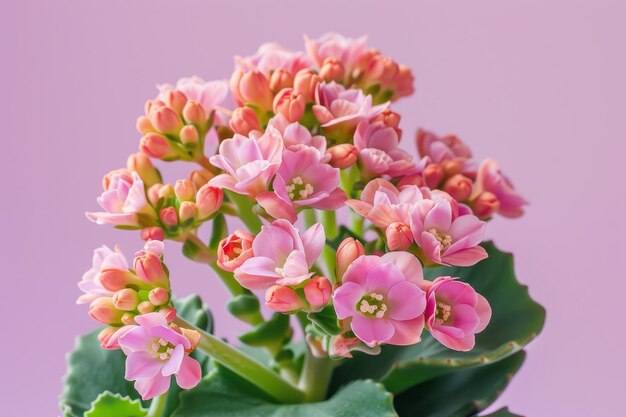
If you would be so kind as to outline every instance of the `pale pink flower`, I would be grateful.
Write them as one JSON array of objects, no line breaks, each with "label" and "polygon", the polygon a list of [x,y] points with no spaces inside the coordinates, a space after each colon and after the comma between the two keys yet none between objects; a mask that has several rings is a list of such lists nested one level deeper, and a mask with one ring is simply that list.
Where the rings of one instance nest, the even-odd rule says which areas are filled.
[{"label": "pale pink flower", "polygon": [[257,70],[264,74],[268,78],[273,71],[279,69],[283,69],[293,74],[302,69],[311,68],[311,61],[301,51],[295,52],[287,49],[276,43],[264,43],[259,48],[257,52],[253,55],[245,57],[235,56],[235,61],[236,69],[243,70],[244,72],[252,70]]},{"label": "pale pink flower", "polygon": [[298,285],[314,274],[310,269],[319,256],[325,243],[325,234],[322,225],[318,223],[312,226],[301,235],[291,223],[285,220],[276,220],[270,225],[265,225],[255,238],[252,247],[254,256],[248,259],[238,268],[234,271],[234,275],[238,282],[245,288],[253,290],[260,290],[267,289],[273,285],[282,285],[287,286]]},{"label": "pale pink flower", "polygon": [[512,218],[521,216],[524,213],[523,206],[529,203],[515,190],[513,185],[509,179],[501,172],[497,163],[490,159],[486,159],[479,165],[475,186],[474,196],[477,196],[484,192],[489,192],[496,196],[499,203],[497,212],[503,216]]},{"label": "pale pink flower", "polygon": [[223,80],[217,80],[205,82],[203,79],[197,76],[178,79],[175,87],[168,84],[157,85],[160,91],[158,99],[166,102],[167,93],[173,90],[181,91],[187,98],[200,104],[208,115],[214,110],[216,110],[216,123],[221,125],[228,124],[228,116],[221,110],[222,103],[227,99],[229,91],[229,86],[227,81]]},{"label": "pale pink flower", "polygon": [[427,327],[433,337],[448,348],[459,351],[469,351],[475,346],[475,334],[484,330],[490,321],[492,312],[488,301],[474,290],[469,284],[457,281],[457,278],[445,277],[438,277],[432,284],[427,293],[427,304],[425,312]]},{"label": "pale pink flower", "polygon": [[362,90],[358,89],[347,89],[343,86],[334,82],[328,83],[320,83],[316,91],[315,104],[312,109],[315,116],[324,128],[344,123],[356,126],[360,120],[369,120],[377,116],[385,110],[389,104],[388,102],[374,106],[372,104],[372,96],[364,94]]},{"label": "pale pink flower", "polygon": [[222,269],[229,272],[233,272],[237,268],[243,264],[243,262],[253,256],[252,243],[255,237],[255,236],[244,230],[236,230],[235,232],[219,242],[217,250],[217,265]]},{"label": "pale pink flower", "polygon": [[472,155],[471,151],[468,146],[457,137],[453,135],[444,136],[440,137],[429,131],[419,129],[417,133],[416,140],[418,152],[421,157],[429,157],[433,163],[440,164],[448,160],[453,160],[458,158],[464,160],[471,159]]},{"label": "pale pink flower", "polygon": [[306,49],[314,64],[319,68],[321,68],[326,58],[333,58],[338,60],[343,66],[348,77],[353,76],[352,72],[355,68],[367,50],[367,36],[356,39],[351,39],[336,33],[327,33],[316,39],[311,39],[305,36],[305,41]]},{"label": "pale pink flower", "polygon": [[135,321],[140,325],[129,330],[119,338],[119,345],[127,356],[125,378],[130,381],[135,380],[134,386],[144,400],[147,400],[160,395],[168,391],[171,381],[171,376],[175,375],[177,384],[184,389],[194,388],[199,382],[202,376],[202,371],[199,363],[194,359],[188,356],[188,352],[192,347],[192,343],[187,337],[171,328],[162,314],[158,313],[150,313],[135,317]]},{"label": "pale pink flower", "polygon": [[329,161],[329,156],[326,155],[326,150],[327,142],[325,137],[320,135],[312,136],[309,129],[297,122],[293,123],[289,123],[287,119],[281,114],[277,114],[268,121],[268,128],[272,127],[278,130],[282,135],[285,148],[292,151],[296,151],[304,147],[311,147],[317,150],[320,155],[320,159],[324,162]]},{"label": "pale pink flower", "polygon": [[136,172],[132,172],[122,169],[107,174],[103,181],[104,191],[97,200],[100,205],[105,211],[103,212],[87,212],[86,215],[88,219],[99,224],[108,224],[128,226],[139,226],[138,213],[147,208],[148,204],[145,193],[144,183]]},{"label": "pale pink flower", "polygon": [[415,242],[433,262],[444,265],[467,266],[472,265],[488,257],[485,249],[479,246],[483,239],[486,223],[480,220],[476,216],[469,214],[458,216],[454,212],[453,205],[449,200],[443,199],[438,201],[430,200],[422,200],[414,207],[411,217],[411,228]]},{"label": "pale pink flower", "polygon": [[387,175],[391,177],[395,177],[417,173],[417,168],[410,155],[398,147],[400,139],[396,129],[387,126],[382,122],[369,123],[366,119],[358,124],[354,137],[354,144],[359,153],[365,171],[376,176]]},{"label": "pale pink flower", "polygon": [[128,261],[117,246],[112,250],[104,245],[94,250],[92,261],[92,267],[82,275],[82,279],[78,284],[79,289],[85,293],[76,300],[77,304],[89,303],[102,296],[112,296],[113,292],[108,290],[103,287],[100,279],[103,269],[109,267],[114,267],[126,270],[129,268]]},{"label": "pale pink flower", "polygon": [[343,276],[342,283],[333,293],[334,307],[340,321],[351,318],[350,327],[357,337],[371,347],[384,343],[396,345],[411,345],[419,342],[424,325],[424,312],[426,305],[426,293],[418,286],[423,280],[422,266],[415,256],[406,252],[390,252],[382,256],[361,256],[350,265]]},{"label": "pale pink flower", "polygon": [[318,151],[310,147],[304,147],[294,152],[288,150],[284,151],[281,165],[273,181],[273,191],[264,192],[257,195],[256,200],[272,217],[286,219],[294,223],[297,219],[297,210],[307,207],[311,207],[323,210],[335,210],[341,207],[347,199],[346,193],[339,186],[340,180],[339,169],[332,167],[326,163],[320,162],[320,156]]},{"label": "pale pink flower", "polygon": [[219,148],[219,154],[211,157],[210,163],[226,172],[213,178],[208,182],[212,186],[223,188],[252,197],[268,189],[269,182],[280,166],[282,158],[282,152],[284,147],[282,137],[279,131],[274,128],[268,128],[264,134],[258,137],[247,137],[236,134],[233,138],[222,141]]}]

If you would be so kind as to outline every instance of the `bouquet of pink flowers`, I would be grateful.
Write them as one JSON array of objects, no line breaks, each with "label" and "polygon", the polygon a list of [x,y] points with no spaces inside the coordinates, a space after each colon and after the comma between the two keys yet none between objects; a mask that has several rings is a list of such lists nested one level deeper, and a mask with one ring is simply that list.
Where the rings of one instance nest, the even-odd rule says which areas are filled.
[{"label": "bouquet of pink flowers", "polygon": [[[107,173],[98,202],[103,211],[86,213],[91,222],[139,232],[145,244],[130,263],[119,248],[96,248],[92,267],[81,278],[79,304],[88,304],[88,315],[105,327],[78,339],[76,350],[70,354],[60,408],[67,417],[370,416],[475,416],[495,400],[524,361],[524,346],[541,331],[545,313],[514,277],[512,257],[483,240],[486,223],[494,216],[519,217],[526,202],[493,160],[476,160],[461,139],[420,130],[416,136],[418,158],[401,149],[400,115],[392,110],[392,102],[414,92],[411,70],[367,45],[366,38],[352,39],[329,33],[318,39],[305,39],[305,51],[293,52],[273,43],[263,44],[253,56],[238,57],[230,82],[183,78],[173,85],[162,85],[137,122],[140,152],[129,157],[127,167]],[[251,327],[234,344],[213,335],[212,315],[197,295],[178,299],[171,293],[171,275],[163,260],[168,240],[180,242],[186,258],[209,265],[233,296],[226,302],[228,311]],[[194,166],[187,178],[165,184],[153,161],[185,161]],[[207,224],[210,237],[201,239],[199,229]],[[512,416],[505,408],[492,415]]]}]

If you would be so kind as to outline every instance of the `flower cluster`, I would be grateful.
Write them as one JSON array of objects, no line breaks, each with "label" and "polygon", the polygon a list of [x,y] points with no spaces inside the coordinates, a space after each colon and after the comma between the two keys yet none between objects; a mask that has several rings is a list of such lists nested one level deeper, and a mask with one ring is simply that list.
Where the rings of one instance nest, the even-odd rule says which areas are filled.
[{"label": "flower cluster", "polygon": [[[436,265],[469,267],[489,256],[482,246],[487,221],[496,213],[506,217],[521,216],[525,202],[493,160],[474,161],[468,147],[455,136],[440,137],[421,129],[417,134],[418,159],[401,147],[400,115],[392,110],[393,101],[413,93],[411,70],[367,45],[366,38],[350,39],[334,33],[315,39],[306,38],[306,51],[290,51],[276,44],[263,44],[253,56],[237,57],[231,80],[206,82],[196,77],[181,79],[175,86],[161,85],[158,97],[149,101],[136,126],[142,135],[138,154],[131,155],[126,168],[110,172],[103,180],[104,191],[98,200],[104,211],[86,214],[94,222],[139,231],[147,246],[135,256],[132,268],[118,249],[112,250],[104,246],[95,251],[93,265],[79,285],[84,292],[78,303],[90,303],[89,316],[108,326],[99,334],[103,349],[121,348],[127,356],[126,378],[132,381],[145,400],[166,392],[173,374],[182,388],[194,387],[202,376],[199,364],[188,355],[211,336],[181,320],[173,306],[169,273],[162,260],[164,239],[182,242],[185,256],[210,265],[233,293],[228,310],[267,335],[249,334],[240,340],[268,350],[283,375],[300,372],[286,346],[293,332],[272,330],[279,326],[259,312],[258,294],[275,316],[298,314],[311,355],[349,359],[355,349],[375,355],[383,345],[413,345],[421,342],[425,331],[447,348],[464,352],[475,347],[475,335],[486,328],[492,315],[488,301],[458,277],[440,276],[427,281],[424,270]],[[187,178],[166,185],[151,160],[192,162],[199,165]],[[352,208],[350,226],[339,226],[335,212],[345,206]],[[227,216],[237,219],[245,226],[228,233]],[[212,226],[208,245],[199,234],[204,224]],[[204,142],[217,141],[217,150],[207,153]],[[230,92],[235,108],[227,105]],[[212,354],[209,341],[202,348]]]}]

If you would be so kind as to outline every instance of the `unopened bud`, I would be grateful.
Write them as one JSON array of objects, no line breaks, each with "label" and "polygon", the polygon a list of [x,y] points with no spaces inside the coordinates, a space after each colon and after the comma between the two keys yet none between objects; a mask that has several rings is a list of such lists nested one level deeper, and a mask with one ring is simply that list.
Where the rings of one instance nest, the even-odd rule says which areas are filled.
[{"label": "unopened bud", "polygon": [[290,72],[284,69],[280,68],[273,71],[270,77],[269,83],[271,91],[275,93],[285,88],[289,88],[293,86],[294,77]]},{"label": "unopened bud", "polygon": [[136,325],[135,319],[136,315],[136,314],[129,312],[127,312],[123,314],[121,318],[121,322],[125,325]]},{"label": "unopened bud", "polygon": [[182,113],[184,118],[187,123],[194,123],[203,127],[206,122],[208,117],[202,105],[190,99],[186,104],[184,108]]},{"label": "unopened bud", "polygon": [[444,183],[443,190],[449,194],[453,198],[458,201],[462,201],[467,200],[470,196],[472,192],[472,181],[468,178],[461,174],[456,174],[450,178]]},{"label": "unopened bud", "polygon": [[137,310],[140,314],[147,314],[153,312],[155,309],[155,307],[151,302],[147,301],[143,301],[138,305]]},{"label": "unopened bud", "polygon": [[196,189],[199,189],[207,183],[214,176],[209,171],[203,170],[195,170],[190,172],[189,177],[189,181],[191,181]]},{"label": "unopened bud", "polygon": [[443,169],[440,165],[436,164],[428,164],[423,171],[423,175],[426,186],[433,189],[438,187],[439,184],[444,177],[444,173]]},{"label": "unopened bud", "polygon": [[194,125],[185,125],[181,130],[179,134],[180,139],[183,144],[198,144],[199,142],[200,136],[197,129]]},{"label": "unopened bud", "polygon": [[100,342],[102,348],[108,350],[113,350],[120,349],[119,342],[119,338],[135,327],[133,326],[123,326],[121,327],[106,327],[98,334],[98,338]]},{"label": "unopened bud", "polygon": [[159,214],[159,217],[162,223],[167,226],[176,226],[178,223],[178,215],[176,209],[173,207],[168,207],[162,209]]},{"label": "unopened bud", "polygon": [[112,266],[104,267],[103,266],[100,277],[100,281],[103,287],[108,290],[113,292],[118,291],[132,285],[132,286],[145,287],[145,284],[138,277],[128,270]]},{"label": "unopened bud", "polygon": [[137,119],[136,125],[136,129],[142,134],[146,134],[152,132],[156,131],[155,130],[151,123],[149,118],[147,116],[143,115]]},{"label": "unopened bud", "polygon": [[[180,204],[179,210],[179,219],[181,224],[185,224],[187,222],[196,218],[197,212],[197,207],[195,203],[189,201],[185,201]],[[188,225],[184,225],[185,227]]]},{"label": "unopened bud", "polygon": [[166,185],[161,185],[158,189],[157,193],[159,198],[170,199],[168,198],[173,198],[176,196],[174,188],[171,184],[164,184]]},{"label": "unopened bud", "polygon": [[170,90],[165,93],[164,103],[168,106],[174,110],[178,114],[182,113],[184,107],[188,100],[185,94],[178,90]]},{"label": "unopened bud", "polygon": [[169,288],[169,280],[160,258],[158,255],[152,252],[146,252],[134,259],[134,269],[138,277],[143,281],[149,284],[153,287],[158,286],[158,287]]},{"label": "unopened bud", "polygon": [[164,137],[156,133],[148,133],[141,138],[139,147],[140,151],[149,157],[160,159],[169,159],[178,156],[178,153],[175,147]]},{"label": "unopened bud", "polygon": [[158,131],[169,134],[177,133],[183,127],[182,121],[177,113],[172,108],[165,106],[156,108],[152,108],[148,116],[153,127]]},{"label": "unopened bud", "polygon": [[90,304],[89,310],[89,314],[91,318],[102,323],[111,325],[118,324],[122,324],[121,318],[124,313],[117,309],[113,304],[112,297],[99,297]]},{"label": "unopened bud", "polygon": [[187,180],[177,180],[174,186],[174,191],[176,196],[179,201],[193,201],[195,196],[196,190],[194,186],[191,181]]},{"label": "unopened bud", "polygon": [[424,180],[422,174],[414,174],[410,175],[407,175],[402,177],[398,183],[396,188],[400,189],[405,186],[408,185],[414,185],[418,187],[420,187],[424,186]]},{"label": "unopened bud", "polygon": [[395,222],[390,224],[387,228],[385,232],[387,243],[388,248],[392,251],[398,250],[403,251],[407,249],[413,242],[413,236],[411,231],[409,227],[405,224],[399,222]]},{"label": "unopened bud", "polygon": [[266,77],[259,71],[254,70],[243,74],[239,83],[239,94],[244,103],[250,103],[265,111],[272,109],[272,105],[273,95],[270,89],[269,83]]},{"label": "unopened bud", "polygon": [[358,152],[356,148],[351,144],[339,144],[328,149],[326,153],[331,155],[331,158],[329,162],[330,165],[336,168],[343,169],[347,168],[353,165],[357,160],[358,156]]},{"label": "unopened bud", "polygon": [[343,64],[336,58],[329,57],[324,60],[322,67],[320,69],[319,75],[324,82],[329,82],[333,81],[340,82],[344,79],[345,71]]},{"label": "unopened bud", "polygon": [[218,211],[222,204],[223,200],[223,191],[219,188],[206,184],[197,191],[196,198],[196,203],[198,210],[198,217],[201,221],[206,219]]},{"label": "unopened bud", "polygon": [[237,133],[246,136],[253,130],[261,131],[261,126],[257,116],[253,109],[249,107],[243,106],[245,107],[240,107],[234,110],[231,117],[229,123],[232,130]]},{"label": "unopened bud", "polygon": [[471,201],[471,207],[474,214],[478,217],[483,219],[491,217],[500,207],[500,203],[496,195],[488,191],[484,191],[478,195],[475,199]]},{"label": "unopened bud", "polygon": [[113,295],[112,300],[115,307],[120,310],[125,311],[134,311],[140,301],[139,294],[134,290],[129,288],[125,288],[118,291]]},{"label": "unopened bud", "polygon": [[302,95],[307,103],[314,101],[316,91],[318,86],[321,81],[321,77],[310,69],[303,69],[297,72],[294,78],[294,82],[293,91],[298,94]]},{"label": "unopened bud", "polygon": [[272,310],[283,313],[292,312],[299,310],[305,305],[293,289],[289,287],[279,285],[275,285],[268,289],[265,295],[265,305]]},{"label": "unopened bud", "polygon": [[172,307],[167,307],[159,309],[159,313],[163,315],[168,323],[171,323],[176,319],[177,315],[176,309]]},{"label": "unopened bud", "polygon": [[298,121],[303,115],[305,110],[306,102],[303,95],[296,93],[294,93],[292,89],[288,88],[289,89],[284,89],[279,92],[274,99],[273,104],[273,110],[275,114],[280,114],[284,115],[288,122],[292,123]]},{"label": "unopened bud", "polygon": [[129,170],[137,172],[143,181],[145,186],[149,187],[152,185],[161,181],[161,177],[159,171],[155,168],[146,154],[142,153],[136,153],[130,155],[127,161],[127,166]]},{"label": "unopened bud", "polygon": [[330,282],[326,277],[319,276],[312,279],[305,285],[304,290],[305,297],[310,306],[316,309],[319,309],[327,304],[331,296],[332,290],[332,286]]},{"label": "unopened bud", "polygon": [[359,257],[364,255],[365,251],[363,245],[357,240],[351,237],[348,237],[342,241],[337,250],[336,257],[336,280],[339,284],[343,275],[350,264]]},{"label": "unopened bud", "polygon": [[164,288],[159,287],[152,289],[149,293],[149,300],[153,305],[158,306],[162,305],[168,302],[170,298],[170,292]]},{"label": "unopened bud", "polygon": [[163,241],[164,237],[164,233],[163,230],[159,227],[153,226],[155,227],[147,227],[141,230],[141,239],[145,241],[154,240]]},{"label": "unopened bud", "polygon": [[441,165],[447,177],[451,177],[461,172],[463,165],[461,161],[457,160],[446,160],[441,163]]},{"label": "unopened bud", "polygon": [[156,206],[160,197],[159,196],[159,192],[160,188],[164,185],[158,183],[149,187],[147,192],[147,196],[149,201],[152,206]]}]

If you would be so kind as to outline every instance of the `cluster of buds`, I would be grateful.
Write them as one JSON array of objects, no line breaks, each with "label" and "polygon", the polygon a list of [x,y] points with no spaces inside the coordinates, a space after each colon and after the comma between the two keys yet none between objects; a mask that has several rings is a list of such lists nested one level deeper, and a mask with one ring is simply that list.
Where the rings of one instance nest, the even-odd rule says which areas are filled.
[{"label": "cluster of buds", "polygon": [[272,310],[281,313],[295,313],[300,311],[309,312],[317,312],[327,305],[331,297],[332,291],[332,285],[328,279],[322,276],[318,276],[309,279],[297,286],[275,285],[269,288],[265,294],[265,305]]}]

